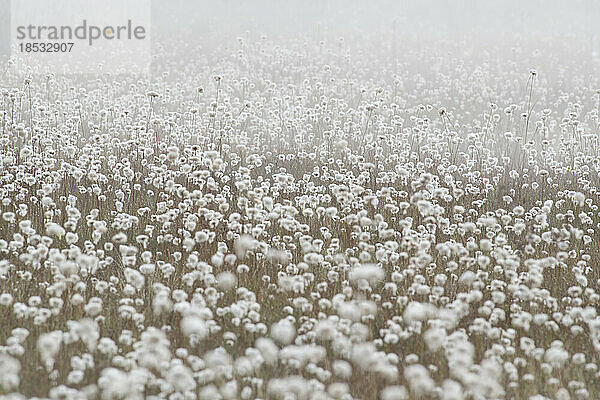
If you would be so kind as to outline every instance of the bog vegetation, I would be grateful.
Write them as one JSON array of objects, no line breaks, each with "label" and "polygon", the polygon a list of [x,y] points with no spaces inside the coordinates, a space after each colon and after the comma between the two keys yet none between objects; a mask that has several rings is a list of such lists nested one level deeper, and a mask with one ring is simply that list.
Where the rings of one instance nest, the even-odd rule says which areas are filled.
[{"label": "bog vegetation", "polygon": [[343,41],[292,40],[282,43],[251,35],[200,51],[189,44],[159,46],[152,75],[113,74],[98,77],[44,74],[13,58],[0,69],[0,389],[5,399],[43,398],[60,399],[379,399],[384,400],[599,399],[600,302],[599,132],[600,82],[589,73],[594,69],[576,57],[553,59],[543,69],[531,62],[527,48],[507,53],[485,48],[470,58],[454,57],[448,44],[433,52],[386,42],[372,47]]}]

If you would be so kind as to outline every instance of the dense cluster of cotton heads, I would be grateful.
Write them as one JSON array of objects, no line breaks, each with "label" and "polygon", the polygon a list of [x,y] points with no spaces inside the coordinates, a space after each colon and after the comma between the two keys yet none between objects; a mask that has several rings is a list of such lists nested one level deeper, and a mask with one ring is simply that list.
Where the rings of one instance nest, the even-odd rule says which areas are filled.
[{"label": "dense cluster of cotton heads", "polygon": [[[98,77],[43,74],[15,58],[0,68],[0,394],[7,399],[296,399],[466,400],[499,399],[600,399],[599,172],[600,94],[597,67],[580,58],[540,58],[529,42],[459,56],[460,46],[442,42],[438,52],[386,41],[374,47],[356,40],[274,40],[251,34],[202,51],[183,44],[158,46],[152,75],[115,74]],[[558,42],[576,54],[578,44]]]}]

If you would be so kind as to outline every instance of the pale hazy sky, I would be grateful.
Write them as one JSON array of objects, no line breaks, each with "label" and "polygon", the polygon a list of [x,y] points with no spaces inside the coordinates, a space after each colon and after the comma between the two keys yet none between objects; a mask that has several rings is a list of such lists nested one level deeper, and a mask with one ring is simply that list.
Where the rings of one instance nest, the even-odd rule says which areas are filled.
[{"label": "pale hazy sky", "polygon": [[326,31],[335,34],[349,34],[363,32],[385,32],[392,29],[393,23],[401,31],[434,35],[462,35],[473,38],[488,35],[501,36],[508,33],[560,35],[572,35],[579,40],[585,40],[598,35],[600,23],[600,2],[591,0],[558,1],[554,0],[539,0],[519,1],[515,0],[475,1],[459,0],[455,1],[437,0],[410,1],[374,0],[365,1],[343,0],[242,1],[234,0],[208,1],[204,0],[153,0],[155,27],[160,30],[181,31],[183,27],[193,28],[197,33],[211,29],[233,34],[249,30],[261,30],[270,35],[292,35],[300,33],[313,33]]},{"label": "pale hazy sky", "polygon": [[[464,41],[465,45],[488,46],[492,49],[499,43],[535,43],[536,38],[545,38],[538,46],[541,51],[553,52],[553,40],[572,41],[578,55],[600,52],[600,1],[590,0],[561,1],[557,0],[457,0],[453,1],[439,0],[408,1],[404,0],[288,0],[284,1],[268,0],[152,0],[152,37],[159,40],[167,37],[205,45],[216,41],[220,42],[243,35],[247,30],[257,34],[265,34],[271,38],[309,37],[321,39],[330,39],[343,36],[350,41],[371,40],[416,40],[430,43],[440,39]],[[11,0],[0,0],[0,11],[9,6]]]}]

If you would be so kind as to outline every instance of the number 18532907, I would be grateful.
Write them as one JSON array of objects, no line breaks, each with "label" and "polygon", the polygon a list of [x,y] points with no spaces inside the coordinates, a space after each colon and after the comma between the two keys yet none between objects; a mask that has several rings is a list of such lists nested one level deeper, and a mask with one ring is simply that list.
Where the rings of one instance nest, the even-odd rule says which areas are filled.
[{"label": "number 18532907", "polygon": [[61,43],[55,42],[29,42],[25,43],[19,43],[19,48],[22,53],[45,53],[60,52],[64,53],[67,52],[71,52],[74,44],[73,42],[65,42]]}]

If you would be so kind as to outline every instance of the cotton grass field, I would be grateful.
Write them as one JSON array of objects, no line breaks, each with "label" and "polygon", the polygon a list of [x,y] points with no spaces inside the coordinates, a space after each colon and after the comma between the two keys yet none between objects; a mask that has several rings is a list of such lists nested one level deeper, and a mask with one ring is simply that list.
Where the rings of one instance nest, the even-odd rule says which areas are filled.
[{"label": "cotton grass field", "polygon": [[415,40],[363,42],[342,37],[275,39],[250,32],[198,49],[193,42],[157,42],[152,74],[141,76],[122,74],[94,76],[44,74],[13,58],[0,67],[0,391],[3,399],[310,399],[453,400],[508,399],[600,399],[600,267],[599,171],[600,83],[597,59],[584,55],[584,45],[567,39],[526,39],[461,54],[463,44],[450,41],[421,47]]}]

